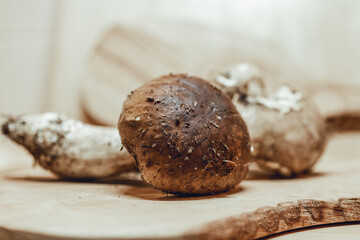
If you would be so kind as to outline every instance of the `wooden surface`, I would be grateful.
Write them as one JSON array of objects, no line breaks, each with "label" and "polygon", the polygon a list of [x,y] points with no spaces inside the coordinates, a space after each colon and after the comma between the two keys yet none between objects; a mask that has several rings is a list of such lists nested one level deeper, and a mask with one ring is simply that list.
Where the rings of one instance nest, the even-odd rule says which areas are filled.
[{"label": "wooden surface", "polygon": [[[0,191],[0,239],[30,239],[35,236],[39,239],[56,239],[77,237],[81,239],[174,238],[216,238],[250,236],[241,235],[244,224],[243,215],[265,206],[275,207],[277,204],[291,201],[296,203],[303,198],[316,200],[312,206],[309,200],[301,201],[301,216],[288,224],[279,222],[279,227],[267,228],[256,228],[255,237],[261,237],[279,231],[310,225],[315,225],[332,222],[360,220],[359,194],[360,190],[360,133],[349,133],[336,135],[330,140],[325,153],[312,174],[298,179],[277,179],[254,172],[235,189],[229,193],[206,197],[183,197],[167,196],[145,185],[134,174],[116,179],[96,183],[84,182],[68,182],[59,180],[42,169],[31,167],[31,157],[16,146],[0,137],[1,160],[2,164]],[[347,204],[341,204],[341,209],[333,204],[339,203],[340,198],[348,198]],[[272,218],[258,218],[259,223]],[[280,214],[278,219],[284,219],[285,215]],[[263,209],[256,212],[267,212]],[[323,213],[321,218],[317,214]],[[267,213],[263,216],[272,216]],[[355,235],[360,233],[355,230]]]},{"label": "wooden surface", "polygon": [[[271,92],[281,84],[288,84],[302,91],[312,98],[319,111],[335,128],[343,130],[360,129],[360,109],[360,86],[358,82],[344,84],[344,80],[333,82],[329,79],[317,80],[302,76],[303,72],[294,70],[290,72],[288,63],[285,68],[282,60],[281,64],[282,68],[279,72],[289,71],[290,75],[286,77],[274,73],[274,69],[263,63],[245,57],[238,41],[234,41],[234,38],[224,35],[219,36],[214,32],[207,29],[195,29],[182,26],[176,29],[176,34],[170,34],[166,31],[161,31],[169,38],[167,42],[155,33],[156,26],[151,32],[141,28],[130,29],[117,25],[104,34],[89,57],[89,74],[84,80],[81,98],[82,109],[90,122],[105,125],[115,126],[122,108],[122,104],[130,92],[150,80],[169,73],[188,73],[211,81],[217,75],[229,66],[245,61],[258,65],[263,71],[265,85]],[[180,36],[197,36],[186,42]],[[204,41],[204,39],[213,39],[214,35],[219,37],[218,41]],[[274,63],[276,58],[272,57],[268,62]],[[227,50],[232,48],[231,55]],[[263,54],[260,59],[265,60]],[[194,54],[194,48],[198,54]]]},{"label": "wooden surface", "polygon": [[350,223],[348,224],[335,224],[315,227],[296,230],[296,232],[292,231],[268,237],[265,239],[282,240],[295,240],[314,239],[339,240],[337,239],[346,240],[352,240],[357,239],[360,233],[360,223]]}]

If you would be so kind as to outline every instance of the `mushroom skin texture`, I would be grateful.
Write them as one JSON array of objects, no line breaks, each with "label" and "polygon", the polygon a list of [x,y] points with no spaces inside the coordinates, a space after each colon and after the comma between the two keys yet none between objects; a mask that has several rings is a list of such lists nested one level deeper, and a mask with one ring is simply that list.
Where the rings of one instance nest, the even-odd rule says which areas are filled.
[{"label": "mushroom skin texture", "polygon": [[224,192],[235,187],[245,176],[248,170],[249,157],[250,151],[249,136],[246,125],[230,99],[226,95],[206,81],[196,77],[183,74],[174,75],[170,74],[151,81],[131,93],[124,103],[122,112],[119,119],[118,126],[123,145],[133,157],[140,171],[143,181],[166,193],[185,195],[206,195]]},{"label": "mushroom skin texture", "polygon": [[234,101],[238,110],[242,113],[243,118],[247,124],[251,138],[252,150],[251,157],[260,168],[285,177],[294,177],[309,172],[313,166],[319,159],[325,148],[328,137],[328,130],[324,120],[320,115],[315,106],[309,99],[305,98],[302,101],[302,107],[298,110],[292,110],[286,113],[282,113],[278,110],[259,104],[249,103],[245,101]]},{"label": "mushroom skin texture", "polygon": [[269,96],[266,93],[265,85],[257,67],[250,64],[239,64],[216,76],[214,84],[231,97],[236,108],[240,112],[248,127],[252,145],[251,160],[257,164],[261,169],[286,177],[294,177],[310,171],[313,166],[319,159],[326,145],[329,133],[326,122],[320,114],[312,101],[301,93],[286,86],[279,87],[276,92]]}]

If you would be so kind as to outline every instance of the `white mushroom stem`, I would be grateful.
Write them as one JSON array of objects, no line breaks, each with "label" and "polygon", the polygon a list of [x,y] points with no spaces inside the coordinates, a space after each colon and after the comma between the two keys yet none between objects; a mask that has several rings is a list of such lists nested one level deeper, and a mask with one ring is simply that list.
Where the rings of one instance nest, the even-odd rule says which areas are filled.
[{"label": "white mushroom stem", "polygon": [[264,106],[269,109],[273,109],[278,111],[283,115],[284,115],[291,112],[292,111],[300,111],[303,107],[304,103],[304,99],[302,93],[298,91],[294,90],[293,90],[287,86],[282,86],[277,89],[277,90],[272,96],[268,97],[254,97],[248,96],[246,100],[250,103],[255,104],[259,104]]},{"label": "white mushroom stem", "polygon": [[241,95],[256,97],[264,96],[266,95],[265,91],[265,87],[263,81],[263,75],[260,69],[256,66],[251,64],[245,63],[240,63],[228,69],[222,73],[215,77],[214,83],[226,93],[231,97],[237,93]]},{"label": "white mushroom stem", "polygon": [[55,113],[46,113],[42,114],[34,114],[10,118],[3,124],[2,129],[3,133],[11,139],[26,148],[34,157],[35,163],[48,170],[62,177],[74,179],[94,179],[108,177],[126,171],[135,170],[135,165],[131,157],[125,149],[121,151],[122,146],[119,134],[116,128],[99,127],[86,124],[76,120],[69,119],[62,115]]}]

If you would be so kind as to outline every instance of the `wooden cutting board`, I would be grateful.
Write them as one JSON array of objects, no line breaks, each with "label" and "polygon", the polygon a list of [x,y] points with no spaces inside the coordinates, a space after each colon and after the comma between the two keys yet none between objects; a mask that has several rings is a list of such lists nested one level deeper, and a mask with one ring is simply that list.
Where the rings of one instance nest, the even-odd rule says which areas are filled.
[{"label": "wooden cutting board", "polygon": [[31,168],[31,158],[21,148],[0,137],[0,158],[3,168],[0,174],[0,239],[145,239],[210,239],[222,239],[229,238],[248,239],[261,237],[286,230],[331,223],[360,221],[360,133],[348,133],[333,135],[322,158],[311,175],[296,179],[276,179],[254,172],[235,189],[228,193],[205,197],[178,197],[166,195],[145,185],[135,173],[101,182],[68,182],[60,180],[40,168]]},{"label": "wooden cutting board", "polygon": [[[119,25],[115,26],[103,35],[89,56],[89,65],[87,69],[88,74],[82,84],[80,97],[81,101],[81,106],[87,121],[94,124],[115,126],[122,108],[123,103],[130,92],[150,80],[169,73],[187,73],[210,80],[229,66],[245,61],[259,66],[263,71],[265,85],[271,92],[282,84],[290,85],[307,94],[313,101],[322,116],[338,129],[344,130],[355,129],[360,129],[360,84],[353,81],[353,85],[346,84],[340,79],[335,82],[328,79],[310,79],[303,71],[288,63],[284,67],[284,61],[278,58],[279,52],[272,49],[244,45],[241,41],[242,37],[229,36],[225,34],[220,34],[209,29],[201,29],[187,26],[177,27],[175,32],[171,33],[160,28],[164,23],[130,29]],[[247,50],[256,48],[261,54],[257,57],[252,50],[250,56],[246,54]],[[216,39],[216,41],[208,41],[208,39]],[[184,39],[183,36],[192,36]]]}]

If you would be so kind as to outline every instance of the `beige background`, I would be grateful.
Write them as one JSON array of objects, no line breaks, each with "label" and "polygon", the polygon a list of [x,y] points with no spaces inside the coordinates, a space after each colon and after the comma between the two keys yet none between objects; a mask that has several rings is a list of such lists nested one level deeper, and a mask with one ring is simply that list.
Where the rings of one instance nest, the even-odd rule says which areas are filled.
[{"label": "beige background", "polygon": [[211,29],[223,34],[241,36],[238,43],[244,45],[248,51],[243,53],[266,62],[277,76],[290,81],[294,74],[315,79],[360,84],[360,49],[358,45],[360,38],[360,2],[355,0],[338,1],[332,0],[303,1],[299,0],[223,1],[165,1],[161,0],[147,1],[143,0],[129,1],[101,1],[97,0],[57,1],[36,0],[31,2],[19,0],[11,1],[0,0],[0,112],[17,113],[50,110],[59,111],[80,118],[78,95],[80,84],[88,76],[87,61],[90,52],[104,31],[114,24],[133,26],[152,21],[179,22]]},{"label": "beige background", "polygon": [[12,1],[0,0],[0,113],[15,113],[37,111],[47,108],[48,106],[44,100],[48,97],[47,90],[50,83],[49,78],[50,74],[49,70],[51,59],[51,47],[54,29],[54,1],[49,1],[45,0],[39,1],[26,1],[16,0]]}]

